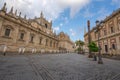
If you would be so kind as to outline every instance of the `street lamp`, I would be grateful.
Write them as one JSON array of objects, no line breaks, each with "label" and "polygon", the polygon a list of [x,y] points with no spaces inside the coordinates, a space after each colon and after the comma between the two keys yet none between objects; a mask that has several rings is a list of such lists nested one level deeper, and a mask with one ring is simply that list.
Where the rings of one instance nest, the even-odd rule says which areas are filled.
[{"label": "street lamp", "polygon": [[98,53],[99,51],[98,56],[98,64],[103,64],[101,53],[100,44],[100,39],[99,41],[100,33],[100,27],[103,26],[103,21],[98,21],[97,19],[96,24],[96,31],[98,34]]}]

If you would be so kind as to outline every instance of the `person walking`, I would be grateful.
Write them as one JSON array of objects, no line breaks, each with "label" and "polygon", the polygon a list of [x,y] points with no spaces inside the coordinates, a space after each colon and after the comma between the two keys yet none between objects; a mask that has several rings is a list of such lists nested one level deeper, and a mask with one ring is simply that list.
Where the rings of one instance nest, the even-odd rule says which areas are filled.
[{"label": "person walking", "polygon": [[6,44],[3,49],[3,54],[5,57],[7,49],[7,48]]}]

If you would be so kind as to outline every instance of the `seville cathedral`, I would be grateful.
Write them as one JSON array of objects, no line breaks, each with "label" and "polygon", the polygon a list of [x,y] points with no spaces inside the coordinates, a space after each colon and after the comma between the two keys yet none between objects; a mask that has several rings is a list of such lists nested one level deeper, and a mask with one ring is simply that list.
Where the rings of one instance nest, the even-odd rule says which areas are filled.
[{"label": "seville cathedral", "polygon": [[[109,16],[106,17],[103,21],[104,23],[102,24],[104,25],[98,26],[93,27],[90,31],[90,33],[91,41],[95,41],[97,44],[98,46],[98,36],[99,38],[99,42],[100,48],[102,54],[109,54],[116,55],[120,55],[120,8],[115,11],[113,11],[113,13]],[[84,38],[86,46],[87,49],[88,43],[88,33],[85,33]],[[98,29],[98,27],[99,27],[99,37],[98,35],[98,32],[95,31]]]},{"label": "seville cathedral", "polygon": [[0,52],[4,52],[5,51],[11,53],[35,53],[54,52],[62,52],[67,51],[71,52],[74,51],[74,42],[71,41],[68,35],[63,32],[60,32],[57,36],[57,34],[53,32],[52,25],[52,21],[50,21],[50,22],[45,19],[43,14],[41,11],[40,17],[32,19],[26,19],[26,14],[23,19],[23,17],[21,17],[21,11],[18,16],[17,13],[17,9],[14,13],[13,10],[13,6],[9,12],[7,12],[6,3],[5,3],[0,11]]}]

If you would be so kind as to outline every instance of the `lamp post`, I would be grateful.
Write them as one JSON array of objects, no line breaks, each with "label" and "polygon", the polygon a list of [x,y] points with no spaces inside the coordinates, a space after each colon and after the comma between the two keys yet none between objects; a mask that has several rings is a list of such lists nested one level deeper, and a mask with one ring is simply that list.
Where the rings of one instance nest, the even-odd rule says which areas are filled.
[{"label": "lamp post", "polygon": [[[89,45],[91,41],[90,28],[90,21],[88,19],[87,23],[88,29],[88,43]],[[88,57],[91,58],[93,57],[91,53],[90,48],[89,49],[89,53]]]},{"label": "lamp post", "polygon": [[103,21],[101,21],[101,22],[97,20],[96,23],[96,28],[97,26],[96,31],[98,34],[98,64],[103,64],[101,53],[101,52],[100,49],[101,51],[100,46],[100,38],[99,40],[100,34],[100,27],[103,26]]}]

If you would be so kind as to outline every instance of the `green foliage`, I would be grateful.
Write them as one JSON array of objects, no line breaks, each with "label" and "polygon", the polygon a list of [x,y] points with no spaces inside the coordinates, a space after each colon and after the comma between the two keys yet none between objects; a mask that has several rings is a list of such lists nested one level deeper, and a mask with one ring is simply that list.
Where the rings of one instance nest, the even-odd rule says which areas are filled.
[{"label": "green foliage", "polygon": [[91,42],[88,46],[90,50],[90,51],[94,52],[98,52],[98,48],[95,42]]},{"label": "green foliage", "polygon": [[77,51],[81,51],[82,50],[80,46],[79,48],[78,46]]},{"label": "green foliage", "polygon": [[84,44],[84,42],[80,40],[78,40],[75,42],[76,46],[77,46],[79,47],[75,50],[78,51],[84,50],[82,48]]}]

